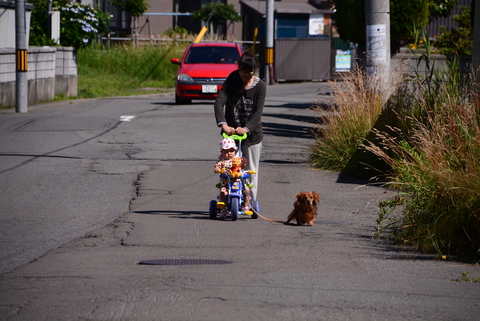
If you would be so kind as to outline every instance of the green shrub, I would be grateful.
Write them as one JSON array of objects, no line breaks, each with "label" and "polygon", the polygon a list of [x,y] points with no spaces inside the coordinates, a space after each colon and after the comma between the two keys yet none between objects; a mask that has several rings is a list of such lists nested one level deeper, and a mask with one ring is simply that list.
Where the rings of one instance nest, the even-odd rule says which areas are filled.
[{"label": "green shrub", "polygon": [[442,54],[457,55],[471,55],[473,46],[473,30],[471,20],[471,8],[466,6],[460,6],[460,13],[453,17],[453,21],[458,24],[458,28],[453,28],[449,30],[444,26],[439,26],[440,33],[437,37],[437,39],[434,44]]},{"label": "green shrub", "polygon": [[[77,49],[85,46],[91,43],[94,38],[104,35],[109,31],[110,16],[108,13],[92,8],[89,6],[64,0],[53,1],[53,10],[60,11],[60,45],[73,47]],[[54,40],[49,38],[47,34],[47,1],[41,0],[33,0],[34,8],[31,19],[30,33],[30,45],[35,46],[52,46],[57,45]]]},{"label": "green shrub", "polygon": [[168,37],[172,39],[186,39],[188,36],[188,30],[182,27],[177,27],[179,26],[176,27],[167,29],[162,35],[163,36]]},{"label": "green shrub", "polygon": [[84,47],[90,43],[98,36],[104,35],[108,32],[110,15],[102,11],[90,7],[90,6],[72,2],[59,1],[58,6],[54,9],[60,11],[60,41],[62,46],[70,46],[76,48],[76,49]]}]

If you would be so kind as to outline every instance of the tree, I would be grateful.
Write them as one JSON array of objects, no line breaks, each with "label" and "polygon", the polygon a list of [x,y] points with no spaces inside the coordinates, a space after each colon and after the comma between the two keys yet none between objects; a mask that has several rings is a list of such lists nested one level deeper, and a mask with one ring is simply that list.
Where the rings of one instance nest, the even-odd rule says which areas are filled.
[{"label": "tree", "polygon": [[337,29],[342,39],[358,44],[360,48],[365,49],[366,35],[365,5],[364,1],[352,0],[334,0],[336,12],[335,11],[336,25]]},{"label": "tree", "polygon": [[32,0],[28,2],[33,3],[34,7],[31,16],[30,31],[30,35],[29,44],[33,46],[52,46],[56,45],[55,41],[47,36],[47,27],[48,23],[47,21],[48,17],[47,12],[47,1],[43,0]]},{"label": "tree", "polygon": [[133,32],[135,35],[136,29],[136,19],[139,17],[148,9],[150,5],[147,0],[107,0],[110,2],[115,6],[120,9],[126,12],[132,17],[134,18],[134,23]]},{"label": "tree", "polygon": [[[197,10],[192,13],[192,17],[200,19],[206,23],[212,23],[214,30],[218,31],[218,26],[225,24],[229,19],[231,24],[233,22],[238,22],[242,20],[241,16],[234,8],[232,4],[229,5],[217,2],[213,2],[202,6],[201,9]],[[225,30],[221,36],[225,37]]]},{"label": "tree", "polygon": [[[453,8],[457,4],[457,0],[390,0],[390,27],[391,49],[392,53],[396,52],[402,45],[412,39],[414,30],[423,29],[429,23],[429,19],[433,19],[443,16],[448,16]],[[361,49],[365,48],[366,35],[365,20],[365,2],[356,0],[333,0],[335,4],[337,28],[342,39],[353,42],[358,44]]]},{"label": "tree", "polygon": [[431,20],[433,20],[440,17],[448,17],[451,12],[457,4],[459,0],[431,0],[429,4],[429,11]]},{"label": "tree", "polygon": [[140,16],[149,8],[149,4],[147,0],[107,0],[110,2],[115,6],[122,10],[126,12],[131,16],[136,18]]}]

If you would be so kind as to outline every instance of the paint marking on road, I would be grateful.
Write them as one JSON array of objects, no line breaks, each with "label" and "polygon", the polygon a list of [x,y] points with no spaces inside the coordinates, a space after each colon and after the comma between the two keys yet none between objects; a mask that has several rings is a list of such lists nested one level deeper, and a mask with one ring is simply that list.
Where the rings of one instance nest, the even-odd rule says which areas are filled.
[{"label": "paint marking on road", "polygon": [[120,116],[120,121],[130,121],[134,119],[136,117],[134,116]]}]

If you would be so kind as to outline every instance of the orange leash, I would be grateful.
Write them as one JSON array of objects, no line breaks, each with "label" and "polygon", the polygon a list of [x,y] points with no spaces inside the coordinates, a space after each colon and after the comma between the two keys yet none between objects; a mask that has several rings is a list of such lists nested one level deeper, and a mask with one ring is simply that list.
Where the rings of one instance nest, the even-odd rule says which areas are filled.
[{"label": "orange leash", "polygon": [[255,209],[252,208],[252,211],[257,214],[257,215],[263,219],[267,220],[268,221],[282,223],[282,224],[286,222],[283,221],[275,220],[267,218],[258,213]]}]

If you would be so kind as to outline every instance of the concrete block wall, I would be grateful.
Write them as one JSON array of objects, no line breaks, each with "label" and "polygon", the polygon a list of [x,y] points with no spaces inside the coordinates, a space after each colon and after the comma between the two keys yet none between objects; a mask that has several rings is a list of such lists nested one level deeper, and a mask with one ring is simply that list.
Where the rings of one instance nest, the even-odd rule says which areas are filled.
[{"label": "concrete block wall", "polygon": [[77,81],[78,79],[77,72],[76,53],[72,47],[56,47],[57,49],[56,53],[55,72],[55,95],[63,93],[67,97],[76,97],[78,93]]},{"label": "concrete block wall", "polygon": [[[425,75],[428,71],[427,66],[425,59],[420,59],[421,55],[425,52],[420,50],[415,53],[406,48],[401,48],[400,52],[395,55],[391,58],[391,62],[390,69],[393,71],[402,71],[413,76],[417,73],[421,75]],[[434,67],[437,71],[443,71],[447,70],[448,66],[447,58],[445,55],[435,54],[431,54],[430,57],[431,61],[430,64],[430,68]]]},{"label": "concrete block wall", "polygon": [[15,49],[0,49],[0,106],[9,106],[15,104],[15,84],[16,72]]},{"label": "concrete block wall", "polygon": [[55,65],[56,49],[53,47],[29,47],[28,52],[28,70],[27,74],[28,84],[28,100],[29,104],[35,103],[37,102],[50,100],[54,98],[55,86]]},{"label": "concrete block wall", "polygon": [[[418,76],[428,77],[433,68],[435,72],[448,72],[451,65],[454,60],[454,56],[449,56],[438,54],[430,54],[430,58],[431,60],[428,67],[424,57],[420,58],[425,52],[420,50],[414,54],[406,48],[401,48],[400,52],[395,55],[391,58],[390,68],[391,72],[397,72],[401,71],[411,76],[420,75]],[[472,66],[472,55],[464,55],[456,58],[459,70],[462,75],[470,75]]]},{"label": "concrete block wall", "polygon": [[[58,94],[63,93],[66,97],[77,96],[77,72],[76,57],[74,49],[69,47],[28,47],[28,69],[27,73],[28,85],[28,101],[29,105],[44,101],[51,100]],[[13,48],[0,49],[0,106],[14,106],[16,98],[15,88],[16,72],[15,51]]]}]

